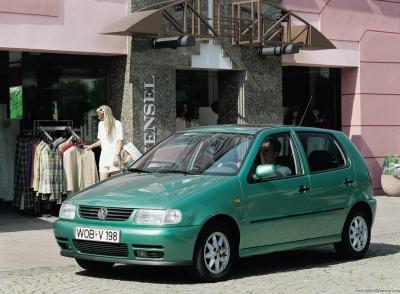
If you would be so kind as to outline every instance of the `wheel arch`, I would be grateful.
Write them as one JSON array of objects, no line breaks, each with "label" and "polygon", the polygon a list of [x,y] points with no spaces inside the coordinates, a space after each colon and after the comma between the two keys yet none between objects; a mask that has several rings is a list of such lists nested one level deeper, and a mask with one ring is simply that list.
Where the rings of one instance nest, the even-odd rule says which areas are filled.
[{"label": "wheel arch", "polygon": [[193,258],[195,258],[195,254],[198,244],[198,242],[205,230],[211,226],[216,226],[221,225],[225,228],[229,227],[232,228],[234,240],[235,242],[237,252],[239,248],[240,238],[240,231],[239,226],[235,219],[232,217],[226,214],[217,214],[208,219],[202,226],[202,227],[197,236],[193,252]]},{"label": "wheel arch", "polygon": [[371,208],[367,203],[363,201],[360,201],[353,204],[353,205],[350,209],[348,215],[349,215],[355,211],[356,211],[360,210],[365,212],[367,215],[370,227],[371,226],[372,226],[373,217]]}]

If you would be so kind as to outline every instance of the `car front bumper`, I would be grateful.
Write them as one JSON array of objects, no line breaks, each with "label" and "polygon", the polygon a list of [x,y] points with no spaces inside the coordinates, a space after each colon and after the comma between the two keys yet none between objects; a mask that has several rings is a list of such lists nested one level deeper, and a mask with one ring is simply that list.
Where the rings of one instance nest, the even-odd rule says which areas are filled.
[{"label": "car front bumper", "polygon": [[[82,223],[60,220],[54,223],[54,234],[61,249],[60,254],[63,256],[88,260],[141,265],[187,265],[192,263],[193,252],[199,230],[199,226],[144,228],[132,228],[132,226],[118,224],[118,226],[113,226],[109,224],[102,226],[96,224]],[[122,246],[126,254],[114,256],[114,249],[110,247],[110,243],[98,242],[93,242],[94,246],[90,246],[91,241],[85,241],[85,249],[77,248],[75,237],[75,227],[80,226],[95,228],[120,230],[120,242],[118,247]],[[139,257],[138,252],[144,252],[148,257]],[[100,248],[99,252],[95,251]]]}]

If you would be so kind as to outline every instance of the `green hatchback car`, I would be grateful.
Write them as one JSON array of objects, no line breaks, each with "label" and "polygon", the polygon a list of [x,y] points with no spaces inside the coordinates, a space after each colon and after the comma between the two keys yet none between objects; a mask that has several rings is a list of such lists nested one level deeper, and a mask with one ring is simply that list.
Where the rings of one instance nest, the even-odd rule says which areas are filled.
[{"label": "green hatchback car", "polygon": [[108,270],[116,263],[163,266],[168,265],[191,265],[198,278],[203,281],[217,281],[227,278],[235,261],[240,257],[255,255],[313,245],[332,243],[339,254],[348,258],[362,258],[368,249],[376,208],[376,201],[372,196],[371,177],[366,163],[356,148],[343,132],[312,128],[269,125],[265,126],[224,125],[189,129],[172,134],[146,153],[128,169],[119,175],[98,183],[76,194],[64,202],[60,210],[59,220],[54,224],[54,233],[61,250],[61,255],[74,258],[81,267],[90,271]]}]

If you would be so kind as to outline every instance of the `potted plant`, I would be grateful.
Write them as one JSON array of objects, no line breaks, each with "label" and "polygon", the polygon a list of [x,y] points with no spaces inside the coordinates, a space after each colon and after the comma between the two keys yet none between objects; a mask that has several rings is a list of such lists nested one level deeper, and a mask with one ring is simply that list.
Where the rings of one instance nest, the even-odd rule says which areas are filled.
[{"label": "potted plant", "polygon": [[384,160],[383,167],[383,172],[381,178],[381,183],[383,191],[389,196],[400,196],[400,158],[397,156],[386,156]]}]

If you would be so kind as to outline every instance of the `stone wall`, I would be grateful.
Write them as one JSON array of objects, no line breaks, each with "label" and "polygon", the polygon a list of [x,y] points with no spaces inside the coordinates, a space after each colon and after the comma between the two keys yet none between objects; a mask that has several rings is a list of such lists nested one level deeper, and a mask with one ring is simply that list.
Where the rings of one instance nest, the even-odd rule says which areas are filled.
[{"label": "stone wall", "polygon": [[[151,40],[139,39],[133,39],[130,45],[128,57],[117,57],[111,62],[109,74],[109,102],[121,115],[121,119],[124,125],[126,139],[131,140],[142,152],[152,144],[145,145],[145,141],[149,142],[152,138],[151,131],[155,131],[155,141],[158,142],[170,134],[175,130],[176,110],[176,68],[191,67],[191,56],[200,54],[199,45],[188,48],[166,49],[152,49]],[[233,71],[218,71],[219,83],[219,103],[220,123],[246,123],[251,124],[282,123],[282,84],[281,57],[258,57],[255,47],[246,47],[232,46],[227,38],[216,41],[222,45],[225,55],[231,59],[233,66]],[[154,81],[154,106],[149,105],[145,106],[144,98],[146,94],[144,84]],[[135,10],[158,1],[135,1],[131,8]],[[148,132],[143,131],[147,122]]]}]

